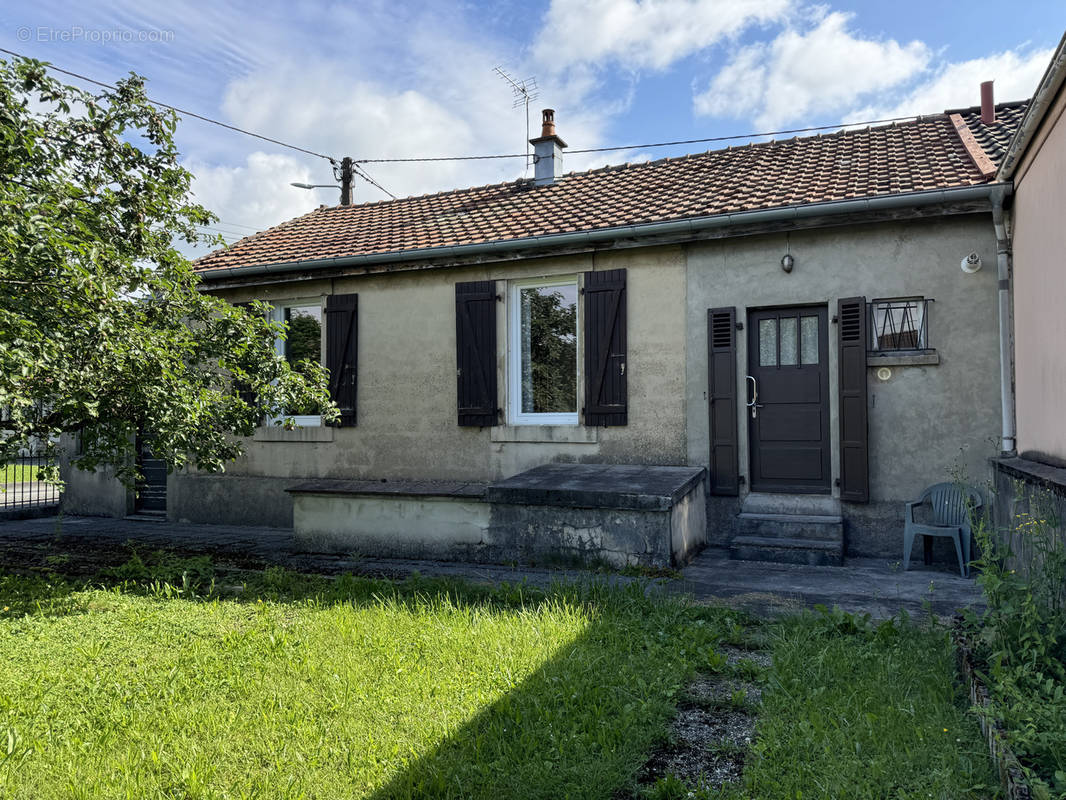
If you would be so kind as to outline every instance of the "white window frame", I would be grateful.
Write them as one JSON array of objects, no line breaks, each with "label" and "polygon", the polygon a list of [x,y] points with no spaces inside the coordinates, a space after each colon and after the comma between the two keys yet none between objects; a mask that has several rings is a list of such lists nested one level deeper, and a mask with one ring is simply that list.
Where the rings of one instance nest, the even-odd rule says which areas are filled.
[{"label": "white window frame", "polygon": [[521,308],[520,293],[522,289],[573,286],[577,291],[578,298],[575,325],[576,346],[575,351],[575,372],[576,402],[580,402],[582,376],[580,367],[583,344],[582,337],[582,314],[580,298],[580,281],[576,274],[526,279],[511,281],[509,285],[507,377],[508,419],[511,425],[562,425],[576,426],[580,424],[579,411],[560,413],[531,413],[522,411],[521,362]]},{"label": "white window frame", "polygon": [[[270,313],[271,321],[282,323],[286,323],[286,310],[290,308],[316,306],[320,307],[322,335],[321,350],[323,364],[326,352],[326,333],[324,301],[322,297],[310,297],[310,298],[273,301]],[[321,427],[323,423],[321,415],[296,415],[290,416],[280,415],[269,419],[272,425],[283,425],[286,419],[291,419],[298,427]],[[286,340],[278,336],[275,340],[275,350],[282,358],[286,358]]]}]

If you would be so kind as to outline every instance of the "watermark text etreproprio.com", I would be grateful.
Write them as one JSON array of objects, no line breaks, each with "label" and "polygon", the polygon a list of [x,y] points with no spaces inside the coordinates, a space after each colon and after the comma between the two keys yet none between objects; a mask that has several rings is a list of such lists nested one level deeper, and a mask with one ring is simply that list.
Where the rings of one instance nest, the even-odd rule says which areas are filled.
[{"label": "watermark text etreproprio.com", "polygon": [[21,26],[16,31],[16,38],[21,42],[50,42],[69,43],[84,42],[96,44],[125,43],[168,43],[174,41],[174,31],[159,29],[90,28],[74,25],[63,28],[47,26]]}]

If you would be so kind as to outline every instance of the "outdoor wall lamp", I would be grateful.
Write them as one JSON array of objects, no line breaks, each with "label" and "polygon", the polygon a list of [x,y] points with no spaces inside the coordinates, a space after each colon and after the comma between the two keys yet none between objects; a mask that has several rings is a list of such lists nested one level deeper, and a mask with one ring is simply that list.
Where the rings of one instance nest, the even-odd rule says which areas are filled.
[{"label": "outdoor wall lamp", "polygon": [[793,269],[795,261],[794,257],[790,253],[786,253],[781,260],[781,267],[785,273],[791,273]]}]

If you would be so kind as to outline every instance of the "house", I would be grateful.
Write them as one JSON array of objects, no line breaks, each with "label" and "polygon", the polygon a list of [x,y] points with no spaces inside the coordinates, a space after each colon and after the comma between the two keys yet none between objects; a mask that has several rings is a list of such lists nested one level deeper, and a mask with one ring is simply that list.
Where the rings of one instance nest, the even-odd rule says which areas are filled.
[{"label": "house", "polygon": [[996,465],[997,523],[1013,530],[1017,512],[1039,511],[1042,518],[1057,519],[1060,536],[1066,536],[1066,424],[1063,411],[1066,394],[1066,315],[1066,271],[1063,267],[1066,236],[1062,223],[1066,210],[1066,82],[1066,36],[1057,49],[999,165],[996,180],[1012,187],[1013,206],[1007,220],[1006,256],[1012,260],[1012,274],[1000,277],[1012,278],[1015,405],[1017,418],[1017,453],[1000,458]]},{"label": "house", "polygon": [[[997,278],[997,225],[1012,188],[994,177],[1027,104],[993,104],[989,95],[982,105],[895,123],[574,173],[561,169],[566,146],[546,109],[532,178],[385,202],[323,207],[198,260],[204,289],[238,303],[264,299],[300,336],[299,350],[324,358],[343,417],[336,428],[304,415],[295,431],[264,424],[225,475],[172,473],[165,485],[166,514],[173,520],[294,527],[301,537],[365,553],[499,559],[558,552],[622,562],[680,562],[705,543],[730,548],[736,556],[838,564],[844,554],[898,557],[902,546],[902,503],[956,470],[987,477],[989,457],[1013,445],[1004,411],[1010,376]],[[70,512],[126,515],[135,499],[105,475],[73,475],[64,501]]]}]

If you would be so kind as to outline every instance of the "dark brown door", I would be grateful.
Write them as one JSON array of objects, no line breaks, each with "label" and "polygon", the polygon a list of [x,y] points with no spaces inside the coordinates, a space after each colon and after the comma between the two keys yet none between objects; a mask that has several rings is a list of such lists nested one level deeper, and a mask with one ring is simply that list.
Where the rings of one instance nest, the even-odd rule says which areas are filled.
[{"label": "dark brown door", "polygon": [[827,309],[824,305],[750,311],[748,321],[748,371],[747,392],[752,491],[830,493],[830,463],[827,323]]}]

